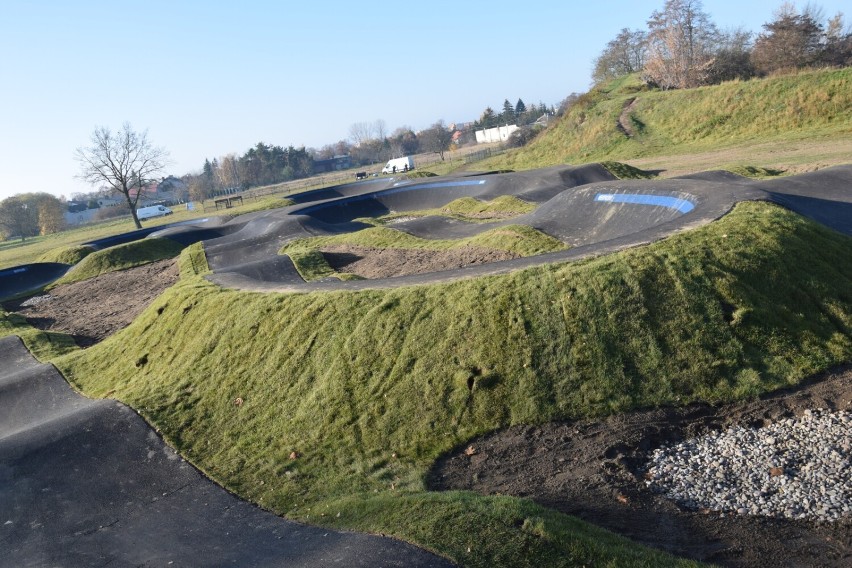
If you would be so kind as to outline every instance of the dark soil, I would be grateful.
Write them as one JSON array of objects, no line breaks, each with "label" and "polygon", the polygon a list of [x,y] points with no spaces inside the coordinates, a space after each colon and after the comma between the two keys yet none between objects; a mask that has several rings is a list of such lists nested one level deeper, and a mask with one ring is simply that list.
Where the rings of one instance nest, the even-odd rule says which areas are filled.
[{"label": "dark soil", "polygon": [[778,419],[800,415],[806,409],[852,410],[852,364],[828,374],[796,390],[780,392],[753,402],[716,408],[703,405],[635,412],[598,421],[584,421],[515,427],[483,437],[441,458],[430,473],[428,483],[435,490],[461,489],[487,493],[528,497],[546,506],[576,516],[634,540],[680,556],[727,566],[852,566],[852,517],[831,524],[686,510],[647,489],[641,476],[647,453],[662,444],[737,425],[761,426]]},{"label": "dark soil", "polygon": [[3,308],[22,314],[35,327],[44,330],[62,332],[71,335],[80,347],[87,347],[99,342],[115,332],[127,326],[161,293],[179,279],[179,270],[176,259],[169,259],[129,269],[108,273],[83,281],[55,287],[46,294],[34,299],[23,299],[6,303]]},{"label": "dark soil", "polygon": [[511,259],[518,256],[509,252],[470,246],[448,250],[402,249],[384,249],[347,245],[336,245],[320,249],[329,265],[338,272],[352,273],[367,279],[373,279],[450,270],[467,266]]}]

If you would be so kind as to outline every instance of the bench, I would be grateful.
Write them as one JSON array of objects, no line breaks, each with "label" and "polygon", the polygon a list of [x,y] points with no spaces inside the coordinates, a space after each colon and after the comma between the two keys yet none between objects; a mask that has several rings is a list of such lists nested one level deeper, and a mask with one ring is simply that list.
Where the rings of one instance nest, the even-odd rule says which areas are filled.
[{"label": "bench", "polygon": [[220,205],[223,205],[225,209],[237,206],[234,204],[243,205],[243,196],[230,196],[228,197],[223,197],[218,199],[214,199],[214,205],[218,211]]}]

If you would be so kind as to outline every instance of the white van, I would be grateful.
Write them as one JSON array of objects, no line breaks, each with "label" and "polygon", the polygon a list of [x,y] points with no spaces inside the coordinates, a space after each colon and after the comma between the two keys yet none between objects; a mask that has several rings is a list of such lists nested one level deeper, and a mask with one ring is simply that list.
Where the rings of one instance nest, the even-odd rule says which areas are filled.
[{"label": "white van", "polygon": [[170,209],[161,205],[152,206],[141,208],[136,210],[137,217],[139,220],[156,217],[170,215],[174,212]]},{"label": "white van", "polygon": [[401,158],[390,159],[382,170],[383,174],[387,173],[392,174],[406,172],[414,169],[414,160],[410,157],[406,156]]}]

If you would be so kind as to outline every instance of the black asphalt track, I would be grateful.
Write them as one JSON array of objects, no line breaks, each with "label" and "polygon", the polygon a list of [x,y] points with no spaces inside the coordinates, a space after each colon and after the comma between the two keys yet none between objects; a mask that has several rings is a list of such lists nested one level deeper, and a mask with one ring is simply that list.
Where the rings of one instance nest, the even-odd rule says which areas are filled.
[{"label": "black asphalt track", "polygon": [[16,336],[0,338],[0,567],[176,566],[279,566],[306,567],[331,566],[451,566],[448,562],[415,547],[389,538],[328,530],[290,522],[235,498],[184,461],[130,408],[113,400],[90,400],[75,393],[54,367],[36,362]]},{"label": "black asphalt track", "polygon": [[[769,181],[754,181],[725,172],[709,172],[665,180],[619,181],[598,165],[510,173],[484,173],[409,180],[382,178],[299,194],[291,207],[161,228],[141,236],[168,237],[186,244],[203,240],[214,282],[234,288],[274,291],[349,290],[424,284],[505,272],[542,263],[583,258],[648,243],[720,218],[741,200],[772,201],[852,236],[852,164]],[[74,393],[53,366],[37,364],[16,337],[0,338],[0,566],[187,565],[316,566],[441,566],[447,563],[414,547],[389,539],[351,533],[339,533],[288,522],[233,497],[181,460],[130,408],[109,400],[89,400]],[[354,220],[361,216],[439,207],[459,197],[490,198],[510,194],[539,205],[535,212],[504,222],[479,224],[434,217],[411,220],[393,226],[428,239],[467,236],[508,223],[523,223],[541,230],[573,246],[566,251],[434,273],[376,280],[303,282],[287,257],[276,254],[283,244],[295,238],[348,232],[366,226]],[[16,277],[19,291],[34,283],[41,287],[65,271],[65,266],[28,266],[26,271],[5,270],[7,280],[0,280],[0,296]],[[97,246],[126,242],[127,236]]]},{"label": "black asphalt track", "polygon": [[[351,290],[434,283],[460,278],[503,273],[536,264],[584,258],[652,242],[677,232],[705,224],[725,215],[738,201],[759,200],[772,201],[846,234],[852,234],[852,166],[840,166],[791,177],[757,181],[719,170],[664,180],[617,180],[598,164],[577,167],[564,166],[518,173],[473,174],[405,180],[375,180],[309,192],[298,197],[301,204],[256,216],[231,233],[204,243],[207,257],[214,274],[209,279],[225,287],[266,291]],[[572,247],[566,251],[475,266],[450,271],[374,280],[304,282],[291,264],[276,253],[288,241],[304,237],[344,233],[366,227],[355,218],[440,207],[463,196],[486,200],[509,194],[539,205],[534,213],[496,223],[469,223],[440,216],[425,217],[393,224],[394,228],[425,238],[463,238],[507,224],[526,224],[561,240]]]}]

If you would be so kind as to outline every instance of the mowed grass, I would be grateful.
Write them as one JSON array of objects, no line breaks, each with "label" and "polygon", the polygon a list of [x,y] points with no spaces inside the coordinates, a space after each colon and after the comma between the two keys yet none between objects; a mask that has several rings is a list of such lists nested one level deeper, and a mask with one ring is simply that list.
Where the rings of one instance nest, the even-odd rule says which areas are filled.
[{"label": "mowed grass", "polygon": [[188,459],[232,491],[282,515],[312,523],[392,534],[435,550],[466,566],[674,565],[677,561],[521,499],[425,491],[425,475],[439,455],[479,435],[512,425],[609,415],[641,407],[738,400],[797,383],[805,377],[852,358],[852,239],[768,203],[742,203],[720,221],[645,247],[582,262],[542,266],[508,274],[423,287],[305,294],[264,294],[221,289],[196,276],[206,269],[197,245],[183,252],[181,282],[163,294],[129,327],[96,346],[52,359],[73,384],[91,397],[113,396],[134,406]]},{"label": "mowed grass", "polygon": [[327,246],[342,245],[351,245],[379,249],[394,249],[447,250],[472,247],[510,252],[519,256],[529,256],[567,249],[565,244],[554,238],[526,225],[506,225],[470,237],[459,239],[425,239],[388,227],[372,227],[351,233],[324,237],[314,237],[295,240],[285,245],[279,252],[290,257],[301,276],[308,282],[328,277],[351,278],[352,275],[336,273],[327,263],[319,250]]},{"label": "mowed grass", "polygon": [[[85,242],[133,231],[136,229],[128,213],[128,217],[79,226],[57,233],[28,239],[22,243],[18,241],[0,242],[0,269],[35,262],[66,262],[63,260],[54,260],[68,254],[70,250],[80,252],[80,247]],[[278,197],[268,197],[255,200],[246,200],[244,205],[221,211],[209,210],[205,212],[198,208],[192,212],[175,207],[173,215],[144,220],[142,222],[143,228],[212,217],[225,214],[232,216],[269,209],[284,207],[293,204],[291,200]],[[74,256],[66,256],[71,261]],[[78,261],[83,256],[77,256]]]},{"label": "mowed grass", "polygon": [[[628,160],[645,169],[662,162],[664,168],[680,173],[679,159],[688,164],[691,156],[728,148],[740,148],[731,167],[755,165],[754,147],[772,145],[761,158],[770,162],[756,165],[785,170],[788,165],[802,168],[802,162],[823,165],[849,162],[848,153],[836,153],[830,148],[839,142],[848,147],[852,137],[852,68],[804,71],[791,75],[725,83],[701,88],[665,91],[647,90],[634,75],[592,89],[553,126],[525,147],[485,161],[482,167],[528,169],[563,163],[583,163],[602,160]],[[622,112],[633,101],[625,116],[633,136],[626,136],[617,126]],[[693,171],[706,169],[705,164],[685,169]],[[791,154],[786,154],[789,145],[795,146]],[[665,157],[663,161],[650,160],[654,157]],[[784,154],[780,162],[775,153]]]}]

